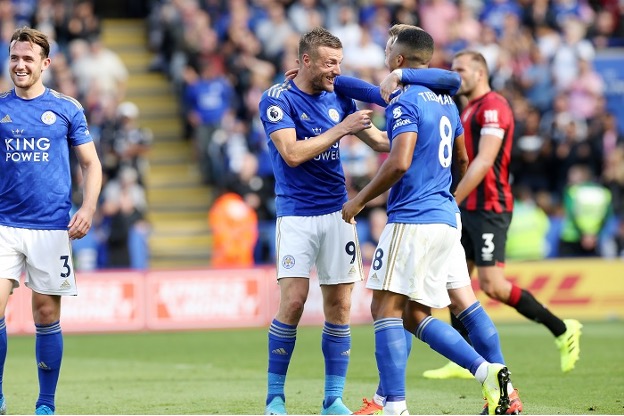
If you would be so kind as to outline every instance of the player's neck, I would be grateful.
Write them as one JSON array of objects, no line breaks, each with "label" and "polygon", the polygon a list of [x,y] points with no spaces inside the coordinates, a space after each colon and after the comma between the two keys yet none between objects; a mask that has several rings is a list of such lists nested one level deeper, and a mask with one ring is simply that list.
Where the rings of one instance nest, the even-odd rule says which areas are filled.
[{"label": "player's neck", "polygon": [[483,85],[485,86],[480,86],[474,89],[472,93],[468,96],[467,97],[469,101],[472,101],[481,97],[485,95],[491,91],[491,89],[489,85]]},{"label": "player's neck", "polygon": [[315,95],[320,93],[322,91],[317,91],[316,89],[312,87],[312,83],[307,79],[303,77],[299,76],[296,76],[292,81],[300,91],[310,95]]},{"label": "player's neck", "polygon": [[28,100],[33,99],[45,93],[46,87],[42,84],[36,84],[26,88],[22,88],[15,86],[15,92],[18,97]]}]

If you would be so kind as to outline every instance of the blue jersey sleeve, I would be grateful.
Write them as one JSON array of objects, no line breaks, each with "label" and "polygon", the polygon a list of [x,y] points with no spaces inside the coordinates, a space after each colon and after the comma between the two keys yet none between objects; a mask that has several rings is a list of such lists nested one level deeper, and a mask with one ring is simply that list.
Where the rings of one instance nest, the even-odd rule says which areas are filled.
[{"label": "blue jersey sleeve", "polygon": [[439,93],[447,93],[450,95],[455,95],[461,86],[461,77],[457,72],[435,68],[424,68],[420,69],[408,68],[404,68],[402,71],[402,77],[401,82],[404,84],[414,84],[424,86]]},{"label": "blue jersey sleeve", "polygon": [[376,104],[383,107],[387,107],[387,104],[380,95],[379,87],[354,77],[346,76],[339,76],[335,78],[334,88],[336,93],[340,94],[359,101]]}]

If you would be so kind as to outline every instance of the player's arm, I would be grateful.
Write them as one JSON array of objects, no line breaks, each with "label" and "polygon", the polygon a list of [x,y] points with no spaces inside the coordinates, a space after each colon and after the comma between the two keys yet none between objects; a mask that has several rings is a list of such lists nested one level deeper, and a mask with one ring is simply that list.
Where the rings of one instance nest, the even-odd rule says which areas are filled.
[{"label": "player's arm", "polygon": [[382,164],[374,178],[353,198],[343,205],[342,214],[342,219],[349,223],[355,223],[354,218],[364,207],[371,200],[389,190],[394,184],[398,182],[407,171],[411,165],[413,155],[417,140],[417,133],[412,131],[399,134],[393,141],[392,148],[387,159]]},{"label": "player's arm", "polygon": [[83,200],[81,206],[71,219],[68,225],[70,239],[79,239],[85,236],[91,227],[93,216],[96,210],[99,196],[102,184],[102,168],[95,146],[93,142],[87,142],[74,148],[83,177]]},{"label": "player's arm", "polygon": [[379,130],[376,126],[372,125],[370,129],[363,130],[356,134],[357,137],[370,147],[377,152],[381,152],[386,153],[390,151],[390,142],[386,131]]},{"label": "player's arm", "polygon": [[419,69],[409,68],[395,69],[380,82],[380,94],[385,101],[389,102],[393,92],[397,89],[400,84],[415,84],[424,86],[437,92],[446,93],[450,95],[455,95],[461,86],[461,77],[457,72],[436,68],[423,68]]},{"label": "player's arm", "polygon": [[463,134],[459,135],[461,136],[456,137],[453,146],[453,158],[451,167],[452,171],[452,181],[451,192],[454,193],[456,189],[457,185],[464,177],[468,167],[469,162],[469,158],[465,146],[465,139]]},{"label": "player's arm", "polygon": [[319,135],[306,140],[297,140],[295,128],[286,128],[274,131],[270,136],[278,151],[288,166],[295,167],[319,155],[333,145],[344,136],[350,134],[356,134],[365,129],[371,128],[372,124],[370,118],[371,110],[361,110],[353,113],[346,117],[343,121]]},{"label": "player's arm", "polygon": [[356,100],[368,103],[373,103],[383,107],[387,106],[386,102],[381,96],[379,87],[357,78],[342,75],[335,78],[334,83],[335,92]]},{"label": "player's arm", "polygon": [[480,136],[479,146],[476,156],[469,165],[463,178],[459,183],[455,192],[455,197],[458,204],[461,204],[466,197],[473,191],[484,178],[489,170],[492,168],[502,144],[502,138],[491,134],[486,134]]}]

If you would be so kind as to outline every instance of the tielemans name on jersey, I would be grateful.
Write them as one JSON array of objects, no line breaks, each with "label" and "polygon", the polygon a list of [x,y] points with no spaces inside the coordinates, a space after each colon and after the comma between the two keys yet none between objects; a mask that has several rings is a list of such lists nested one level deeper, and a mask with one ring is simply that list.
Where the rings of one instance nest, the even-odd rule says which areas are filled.
[{"label": "tielemans name on jersey", "polygon": [[436,94],[430,91],[423,91],[418,94],[423,100],[428,101],[433,101],[437,102],[442,105],[453,105],[455,104],[452,98],[447,94]]},{"label": "tielemans name on jersey", "polygon": [[5,143],[6,155],[5,161],[20,162],[49,162],[49,155],[48,151],[50,147],[50,140],[47,138],[5,138],[4,143]]}]

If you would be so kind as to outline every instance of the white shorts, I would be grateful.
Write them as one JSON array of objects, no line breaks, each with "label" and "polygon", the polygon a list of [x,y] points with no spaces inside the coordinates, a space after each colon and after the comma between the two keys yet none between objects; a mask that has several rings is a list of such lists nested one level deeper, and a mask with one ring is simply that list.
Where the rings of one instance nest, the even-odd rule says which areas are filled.
[{"label": "white shorts", "polygon": [[5,278],[13,280],[13,287],[18,288],[21,275],[25,271],[25,285],[37,293],[53,295],[77,295],[76,283],[74,273],[71,245],[67,230],[37,230],[9,227],[0,225],[0,274],[0,278]]},{"label": "white shorts", "polygon": [[389,291],[407,296],[411,300],[433,308],[442,308],[451,304],[447,290],[471,285],[463,249],[460,242],[460,230],[445,224],[408,224],[390,223],[385,226],[373,258],[366,286],[368,289]]},{"label": "white shorts", "polygon": [[342,218],[341,211],[319,216],[284,216],[277,219],[276,235],[277,261],[277,278],[292,277],[300,277],[309,278],[313,266],[316,266],[318,278],[321,285],[332,285],[346,283],[351,283],[363,280],[363,269],[360,248],[355,225],[346,223]]}]

